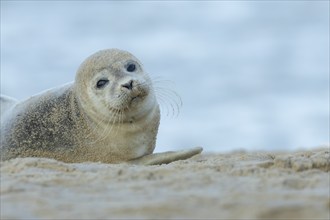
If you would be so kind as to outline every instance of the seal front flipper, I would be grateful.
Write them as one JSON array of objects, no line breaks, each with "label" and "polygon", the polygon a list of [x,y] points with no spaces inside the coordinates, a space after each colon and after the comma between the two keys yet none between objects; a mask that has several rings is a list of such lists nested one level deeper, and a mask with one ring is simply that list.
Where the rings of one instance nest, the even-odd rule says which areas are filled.
[{"label": "seal front flipper", "polygon": [[201,147],[196,147],[190,149],[178,151],[172,151],[160,153],[156,153],[144,156],[127,162],[128,164],[145,165],[154,165],[167,164],[175,161],[188,159],[189,158],[202,152],[203,148]]}]

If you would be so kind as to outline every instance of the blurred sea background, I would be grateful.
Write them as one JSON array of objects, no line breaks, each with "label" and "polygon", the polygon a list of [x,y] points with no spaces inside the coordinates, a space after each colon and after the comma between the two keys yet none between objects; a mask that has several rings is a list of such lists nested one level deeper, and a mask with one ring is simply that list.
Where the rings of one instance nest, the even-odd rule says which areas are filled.
[{"label": "blurred sea background", "polygon": [[179,115],[174,117],[166,116],[166,106],[163,102],[163,110],[156,151],[174,150],[203,145],[205,151],[228,151],[240,149],[253,150],[292,150],[300,148],[310,148],[329,143],[329,1],[65,1],[1,1],[1,93],[22,100],[42,91],[74,80],[77,68],[86,57],[99,50],[109,48],[117,48],[126,50],[134,54],[144,65],[145,70],[155,79],[171,80],[173,84],[164,82],[158,85],[173,89],[180,95],[183,102]]}]

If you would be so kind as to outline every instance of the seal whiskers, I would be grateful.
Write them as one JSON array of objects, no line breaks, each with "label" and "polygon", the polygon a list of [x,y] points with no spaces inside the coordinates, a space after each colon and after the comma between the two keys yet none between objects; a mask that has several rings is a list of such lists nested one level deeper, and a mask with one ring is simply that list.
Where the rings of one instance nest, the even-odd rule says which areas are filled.
[{"label": "seal whiskers", "polygon": [[180,96],[174,91],[168,88],[159,86],[155,86],[155,92],[158,100],[160,101],[161,107],[165,106],[167,112],[167,116],[169,116],[170,114],[170,110],[169,112],[168,105],[169,105],[171,109],[171,115],[173,116],[178,116],[180,112],[180,108],[182,107],[182,101]]}]

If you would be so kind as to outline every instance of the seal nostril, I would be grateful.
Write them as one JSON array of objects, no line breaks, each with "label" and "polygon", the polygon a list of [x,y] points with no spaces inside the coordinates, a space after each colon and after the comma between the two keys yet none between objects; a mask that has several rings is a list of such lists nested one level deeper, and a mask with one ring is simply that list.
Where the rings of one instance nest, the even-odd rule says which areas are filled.
[{"label": "seal nostril", "polygon": [[133,80],[130,80],[128,83],[122,84],[122,87],[129,89],[127,90],[132,90],[133,86]]}]

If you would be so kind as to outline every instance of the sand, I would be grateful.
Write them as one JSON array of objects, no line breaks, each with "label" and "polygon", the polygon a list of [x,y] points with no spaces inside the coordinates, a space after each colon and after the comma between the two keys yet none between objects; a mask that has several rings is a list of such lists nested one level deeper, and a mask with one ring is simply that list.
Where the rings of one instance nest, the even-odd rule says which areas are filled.
[{"label": "sand", "polygon": [[19,158],[6,161],[1,163],[1,219],[103,219],[120,218],[125,219],[140,218],[144,219],[153,218],[179,218],[198,219],[212,218],[217,219],[260,218],[285,219],[290,218],[303,219],[328,219],[330,214],[329,187],[330,156],[328,147],[292,152],[250,152],[239,151],[222,154],[210,153],[204,153],[188,160],[175,162],[170,164],[157,166],[142,166],[122,164],[85,163],[75,164],[69,164],[50,159],[40,158]]}]

